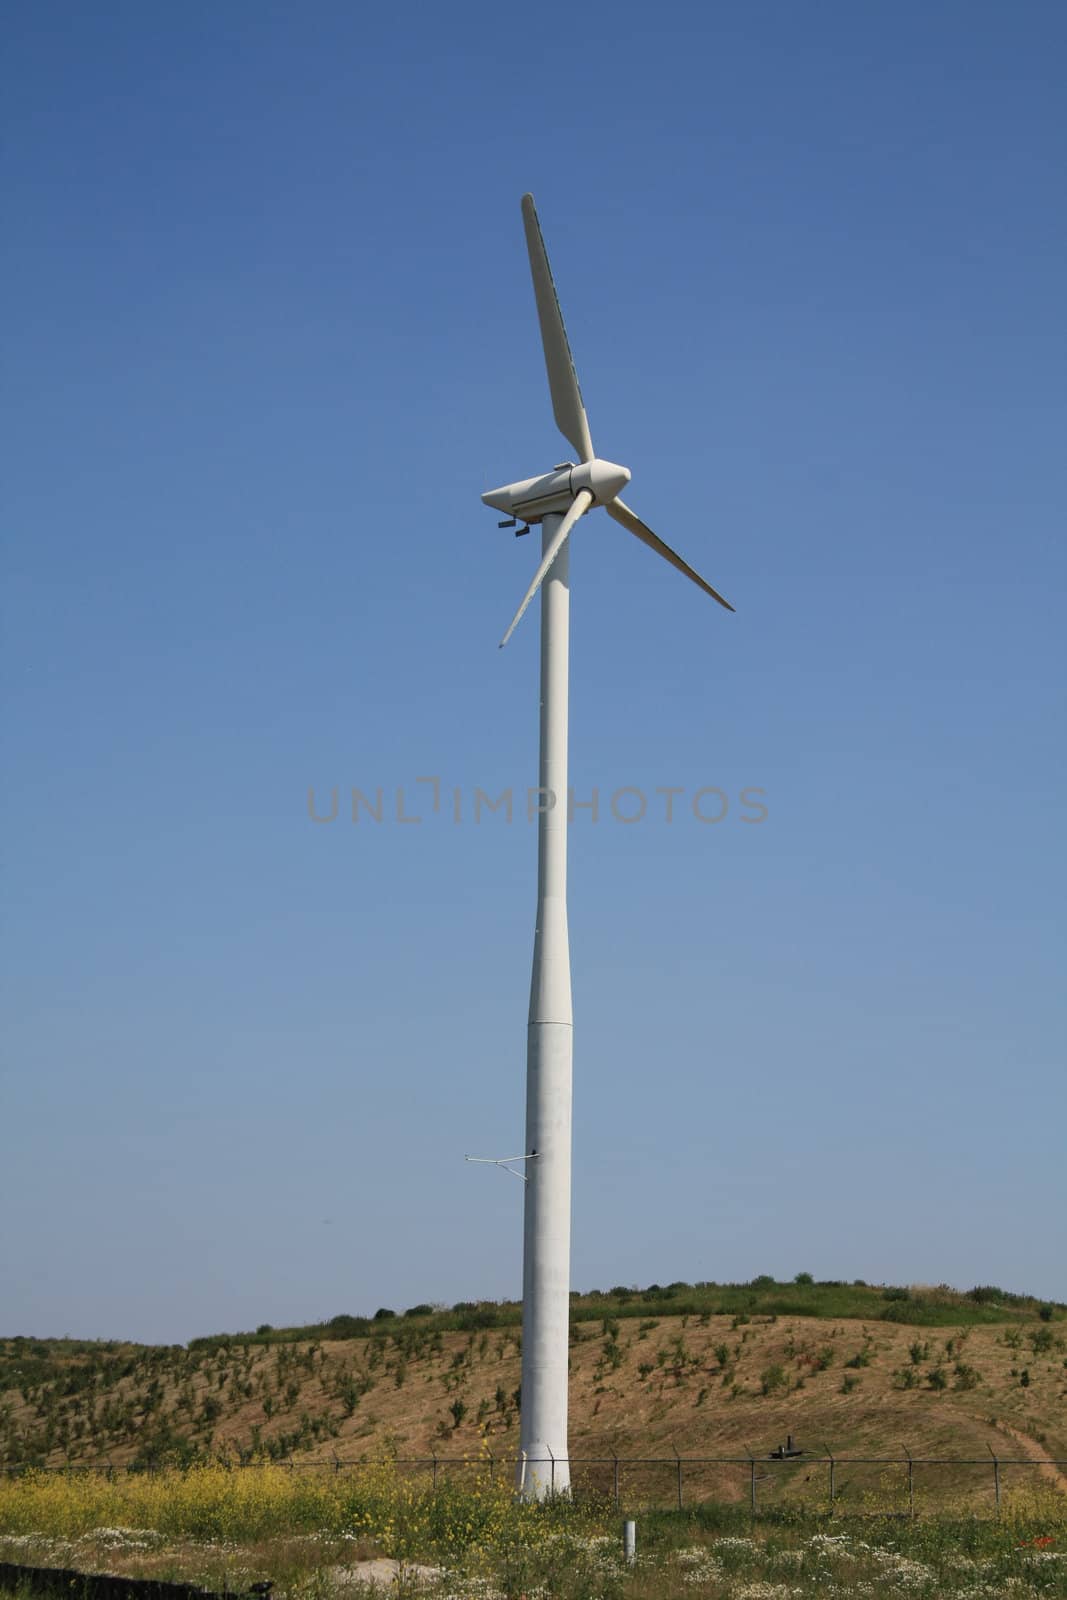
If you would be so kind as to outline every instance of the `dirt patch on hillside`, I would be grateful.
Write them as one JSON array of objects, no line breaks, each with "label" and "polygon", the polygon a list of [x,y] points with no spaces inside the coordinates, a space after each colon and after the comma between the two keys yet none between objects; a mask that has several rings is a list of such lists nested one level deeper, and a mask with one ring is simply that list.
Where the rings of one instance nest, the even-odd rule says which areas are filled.
[{"label": "dirt patch on hillside", "polygon": [[997,1425],[997,1431],[1013,1439],[1028,1459],[1038,1464],[1039,1474],[1048,1482],[1052,1483],[1062,1492],[1067,1493],[1067,1478],[1043,1446],[1016,1427],[1000,1421]]}]

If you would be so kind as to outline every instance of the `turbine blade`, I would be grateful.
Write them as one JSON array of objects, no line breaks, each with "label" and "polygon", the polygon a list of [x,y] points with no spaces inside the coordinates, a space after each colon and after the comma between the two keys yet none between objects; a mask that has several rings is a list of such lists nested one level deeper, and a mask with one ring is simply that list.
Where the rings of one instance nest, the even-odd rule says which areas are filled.
[{"label": "turbine blade", "polygon": [[522,211],[548,378],[555,420],[560,431],[577,452],[582,463],[594,460],[594,454],[586,413],[533,198],[529,193],[522,198]]},{"label": "turbine blade", "polygon": [[719,593],[712,587],[619,499],[616,498],[606,503],[605,508],[610,516],[692,581],[702,590],[727,610],[734,612],[735,608]]},{"label": "turbine blade", "polygon": [[593,502],[593,494],[588,490],[578,490],[573,503],[563,519],[543,556],[536,573],[498,648],[504,648],[551,567],[570,532],[581,516]]}]

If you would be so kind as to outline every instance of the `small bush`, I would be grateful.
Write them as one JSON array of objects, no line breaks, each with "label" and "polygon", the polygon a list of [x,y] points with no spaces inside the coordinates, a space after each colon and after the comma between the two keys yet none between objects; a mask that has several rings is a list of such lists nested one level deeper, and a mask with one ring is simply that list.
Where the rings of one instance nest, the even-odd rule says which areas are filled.
[{"label": "small bush", "polygon": [[354,1338],[365,1336],[370,1326],[370,1319],[365,1317],[346,1314],[340,1314],[330,1319],[326,1326],[330,1336],[337,1339]]}]

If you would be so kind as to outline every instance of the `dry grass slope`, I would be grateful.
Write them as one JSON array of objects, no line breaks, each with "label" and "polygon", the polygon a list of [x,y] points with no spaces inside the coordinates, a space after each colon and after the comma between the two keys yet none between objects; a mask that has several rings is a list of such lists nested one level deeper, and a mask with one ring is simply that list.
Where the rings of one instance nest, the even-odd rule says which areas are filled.
[{"label": "dry grass slope", "polygon": [[[646,1315],[605,1315],[573,1323],[571,1351],[572,1453],[581,1457],[765,1456],[790,1433],[802,1447],[848,1456],[900,1454],[905,1446],[916,1456],[1019,1456],[1041,1463],[1048,1482],[1067,1487],[1050,1458],[1067,1458],[1067,1322],[1030,1313],[993,1325],[912,1326],[896,1321],[739,1313],[666,1315],[646,1305]],[[0,1462],[57,1466],[109,1458],[117,1468],[219,1455],[322,1461],[399,1457],[514,1455],[518,1444],[520,1333],[516,1326],[452,1332],[428,1317],[393,1320],[363,1338],[270,1342],[208,1340],[195,1348],[61,1345],[38,1341],[6,1342],[0,1372]],[[737,1498],[749,1491],[745,1470],[688,1466],[687,1494]],[[762,1496],[813,1494],[812,1471],[803,1462],[761,1483]],[[924,1469],[923,1494],[947,1496],[967,1487],[968,1469]],[[848,1502],[877,1487],[888,1469],[843,1469],[837,1487]],[[669,1468],[628,1469],[634,1491],[670,1490]]]}]

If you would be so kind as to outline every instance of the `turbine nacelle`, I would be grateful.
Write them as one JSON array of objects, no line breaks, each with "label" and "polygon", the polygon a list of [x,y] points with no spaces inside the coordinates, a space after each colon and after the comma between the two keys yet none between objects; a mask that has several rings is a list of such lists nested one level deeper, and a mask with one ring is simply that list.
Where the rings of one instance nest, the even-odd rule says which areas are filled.
[{"label": "turbine nacelle", "polygon": [[577,465],[567,463],[542,476],[510,484],[483,494],[481,498],[486,505],[531,524],[539,522],[548,514],[568,512],[580,491],[587,491],[595,505],[609,505],[629,482],[631,477],[628,468],[597,458]]},{"label": "turbine nacelle", "polygon": [[481,495],[484,504],[527,523],[542,522],[546,516],[557,515],[562,519],[542,552],[541,563],[501,643],[505,645],[579,519],[596,504],[605,508],[609,516],[730,612],[734,608],[631,510],[618,496],[630,479],[629,470],[595,456],[586,412],[532,196],[527,193],[522,199],[522,212],[553,411],[560,432],[580,458],[580,465],[566,463],[543,476],[507,485]]}]

